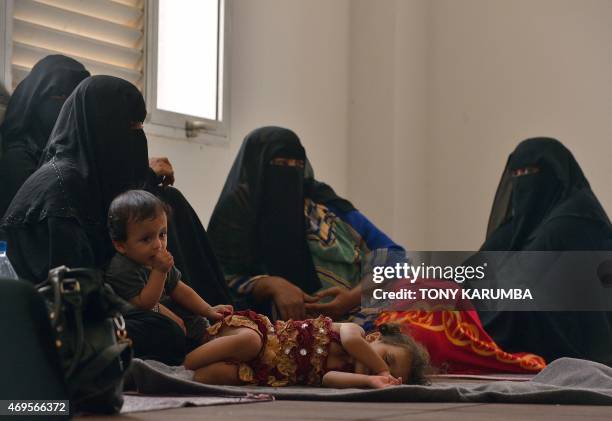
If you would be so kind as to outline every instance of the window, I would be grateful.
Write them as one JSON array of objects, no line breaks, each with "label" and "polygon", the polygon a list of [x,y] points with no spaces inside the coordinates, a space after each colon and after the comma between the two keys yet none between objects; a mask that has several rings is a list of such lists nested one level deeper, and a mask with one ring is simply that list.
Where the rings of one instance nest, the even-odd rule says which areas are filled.
[{"label": "window", "polygon": [[149,112],[147,128],[156,134],[174,137],[196,137],[206,140],[207,136],[225,137],[227,124],[227,79],[224,75],[227,70],[224,51],[225,39],[225,0],[2,0],[0,4],[0,42],[4,50],[0,57],[0,79],[7,90],[12,91],[37,61],[49,54],[65,54],[83,63],[92,74],[107,74],[123,78],[135,84],[145,95]]},{"label": "window", "polygon": [[192,138],[203,132],[209,136],[222,137],[227,136],[228,96],[224,48],[227,33],[225,23],[226,19],[225,0],[160,0],[149,3],[148,12],[149,37],[148,42],[153,47],[148,50],[147,63],[148,70],[147,89],[147,107],[149,111],[151,124],[184,130],[184,135]]}]

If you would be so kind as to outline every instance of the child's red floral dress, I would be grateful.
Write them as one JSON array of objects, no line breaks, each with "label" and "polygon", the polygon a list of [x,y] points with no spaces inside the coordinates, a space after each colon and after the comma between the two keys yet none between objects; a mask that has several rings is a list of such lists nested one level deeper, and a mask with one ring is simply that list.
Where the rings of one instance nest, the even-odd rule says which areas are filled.
[{"label": "child's red floral dress", "polygon": [[[277,321],[273,325],[266,316],[250,311],[240,311],[227,316],[222,320],[207,329],[210,340],[215,337],[223,326],[242,327],[249,328],[259,333],[262,339],[263,345],[259,355],[253,360],[246,362],[227,362],[238,364],[240,380],[247,384],[274,387],[292,385],[303,385],[320,386],[323,375],[327,372],[326,362],[331,342],[334,341],[340,344],[339,334],[332,329],[332,319],[320,315],[317,319],[309,319],[301,321]],[[348,371],[353,367],[343,368]]]}]

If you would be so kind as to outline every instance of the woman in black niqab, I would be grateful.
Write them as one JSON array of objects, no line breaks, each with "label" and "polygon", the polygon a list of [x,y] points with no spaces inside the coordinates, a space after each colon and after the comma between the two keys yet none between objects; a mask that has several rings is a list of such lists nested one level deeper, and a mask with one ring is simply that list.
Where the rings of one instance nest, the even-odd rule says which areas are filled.
[{"label": "woman in black niqab", "polygon": [[[54,263],[71,265],[73,261],[81,266],[99,267],[107,260],[112,252],[105,230],[106,213],[112,199],[121,192],[129,188],[142,186],[146,180],[148,157],[146,138],[142,129],[135,129],[144,119],[146,112],[142,96],[130,83],[108,76],[95,76],[83,81],[65,103],[43,155],[41,167],[26,181],[13,200],[3,219],[3,224],[9,240],[9,256],[19,274],[29,280],[40,281],[46,279],[47,271]],[[34,226],[38,227],[45,221],[49,235],[54,234],[58,227],[64,228],[68,225],[77,226],[90,238],[93,249],[81,250],[83,254],[75,253],[70,243],[63,244],[50,238],[48,260],[44,249],[41,262],[36,261],[37,254],[31,250],[48,245],[27,244],[29,235],[28,229]],[[14,235],[27,227],[20,235]]]},{"label": "woman in black niqab", "polygon": [[[41,167],[32,174],[17,193],[1,222],[7,236],[9,257],[20,277],[37,283],[47,278],[48,269],[61,265],[72,267],[103,267],[114,253],[106,228],[106,215],[111,201],[118,194],[130,188],[143,187],[148,171],[147,141],[141,126],[146,114],[144,100],[135,86],[121,79],[109,76],[95,76],[85,79],[66,100],[44,153]],[[127,331],[134,343],[135,354],[175,364],[181,362],[185,351],[185,339],[177,324],[153,312],[133,311],[126,314]]]},{"label": "woman in black niqab", "polygon": [[[275,289],[284,288],[285,296],[282,303],[275,302],[281,313],[286,312],[285,317],[299,318],[305,302],[315,300],[310,295],[320,290],[322,285],[316,270],[307,240],[307,222],[305,214],[305,199],[309,198],[316,203],[326,205],[345,213],[356,210],[350,202],[336,195],[331,187],[315,180],[312,168],[298,137],[293,131],[281,127],[269,126],[254,130],[246,136],[231,169],[210,221],[208,230],[214,250],[222,265],[228,279],[264,276],[276,281]],[[241,305],[251,307],[258,304],[248,300]],[[262,312],[271,313],[270,308],[258,308]]]},{"label": "woman in black niqab", "polygon": [[77,61],[62,55],[49,55],[35,64],[30,72],[16,88],[9,101],[3,122],[0,128],[0,150],[0,180],[2,180],[2,188],[0,192],[0,217],[4,214],[16,192],[30,175],[35,171],[39,164],[41,156],[63,104],[65,100],[82,80],[89,76],[89,72]]},{"label": "woman in black niqab", "polygon": [[[322,286],[315,270],[306,240],[306,223],[304,213],[304,198],[307,197],[318,203],[332,205],[345,212],[355,209],[351,203],[339,197],[327,184],[316,181],[309,161],[297,135],[290,130],[281,127],[269,126],[254,130],[247,135],[231,169],[209,224],[209,235],[220,260],[239,273],[251,275],[263,273],[284,278],[308,294],[314,293]],[[283,160],[277,164],[275,160]]]},{"label": "woman in black niqab", "polygon": [[[521,142],[509,158],[496,194],[487,231],[487,237],[481,251],[531,251],[612,250],[612,226],[603,208],[594,194],[580,167],[569,150],[558,141],[550,138],[533,138]],[[612,314],[604,312],[482,312],[480,316],[487,331],[502,348],[510,352],[527,351],[541,355],[549,361],[563,356],[590,359],[612,365]]]},{"label": "woman in black niqab", "polygon": [[[227,255],[233,259],[240,258],[242,264],[252,265],[259,261],[266,274],[283,277],[306,292],[315,292],[320,286],[307,247],[304,228],[303,187],[305,152],[297,137],[290,130],[265,128],[249,134],[246,138],[233,164],[209,225],[209,232],[217,250],[223,261]],[[278,157],[302,161],[302,166],[269,166],[270,161]],[[235,244],[238,239],[249,240],[250,244]],[[246,217],[238,216],[239,210],[245,211]],[[230,230],[226,223],[234,224]],[[242,201],[248,209],[239,205]],[[238,250],[242,252],[240,256],[236,254]],[[229,233],[236,228],[234,235]]]},{"label": "woman in black niqab", "polygon": [[[522,142],[509,157],[500,182],[492,209],[483,250],[606,250],[611,247],[610,222],[604,210],[592,191],[588,182],[571,152],[555,139],[545,138],[532,138]],[[563,232],[555,231],[556,238],[551,237],[550,223],[557,227],[563,221],[565,226]],[[604,230],[597,235],[590,235],[600,229]]]}]

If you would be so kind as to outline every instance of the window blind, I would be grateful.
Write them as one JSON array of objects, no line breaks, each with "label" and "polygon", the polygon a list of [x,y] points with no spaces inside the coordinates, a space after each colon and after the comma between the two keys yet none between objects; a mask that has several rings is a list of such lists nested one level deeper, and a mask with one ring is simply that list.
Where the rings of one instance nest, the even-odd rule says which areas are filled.
[{"label": "window blind", "polygon": [[62,54],[70,56],[79,61],[93,74],[105,74],[120,77],[131,82],[142,90],[143,80],[144,16],[144,0],[15,0],[13,10],[12,56],[11,63],[13,89],[23,79],[38,60],[49,54]]}]

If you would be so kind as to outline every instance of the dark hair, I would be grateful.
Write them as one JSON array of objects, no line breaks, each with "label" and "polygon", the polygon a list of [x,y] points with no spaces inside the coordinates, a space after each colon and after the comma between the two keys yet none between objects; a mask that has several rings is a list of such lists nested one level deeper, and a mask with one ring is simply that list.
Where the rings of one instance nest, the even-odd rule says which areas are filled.
[{"label": "dark hair", "polygon": [[114,198],[110,205],[108,215],[108,228],[111,239],[117,241],[125,241],[127,238],[127,225],[131,222],[137,222],[157,218],[163,211],[169,219],[171,215],[171,208],[164,202],[149,192],[142,190],[129,190]]},{"label": "dark hair", "polygon": [[409,378],[403,379],[405,384],[419,384],[424,385],[429,383],[427,375],[431,373],[430,359],[429,354],[425,347],[416,341],[409,335],[402,333],[401,325],[393,323],[379,325],[378,329],[381,335],[380,341],[384,343],[401,347],[406,349],[410,354],[410,371]]}]

